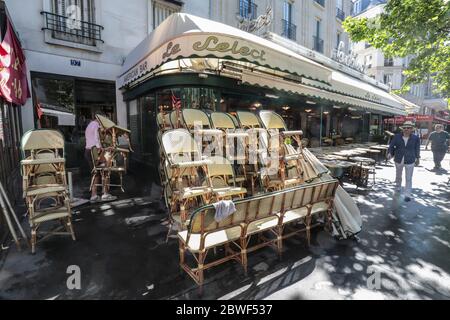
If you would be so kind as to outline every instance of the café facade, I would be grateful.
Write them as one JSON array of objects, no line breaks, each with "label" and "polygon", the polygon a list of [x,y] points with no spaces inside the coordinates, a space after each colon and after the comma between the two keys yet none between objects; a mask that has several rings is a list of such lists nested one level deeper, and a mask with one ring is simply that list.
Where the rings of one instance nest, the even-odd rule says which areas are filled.
[{"label": "caf\u00e9 facade", "polygon": [[405,106],[400,100],[381,88],[340,71],[316,62],[285,47],[268,40],[227,25],[184,13],[174,13],[159,26],[127,56],[116,86],[121,89],[127,108],[127,119],[137,160],[150,164],[157,160],[156,116],[160,109],[170,113],[175,103],[180,103],[182,108],[200,108],[206,110],[228,112],[232,114],[238,110],[274,110],[283,116],[289,128],[303,130],[310,147],[348,142],[365,142],[382,136],[386,118],[406,115]]}]

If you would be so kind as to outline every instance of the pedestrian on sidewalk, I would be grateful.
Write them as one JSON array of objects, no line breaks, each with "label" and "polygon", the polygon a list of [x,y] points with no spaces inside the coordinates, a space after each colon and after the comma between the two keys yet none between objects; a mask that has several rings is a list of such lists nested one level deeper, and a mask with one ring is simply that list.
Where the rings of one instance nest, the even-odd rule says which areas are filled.
[{"label": "pedestrian on sidewalk", "polygon": [[[86,143],[84,156],[88,164],[91,171],[91,174],[95,174],[94,185],[92,186],[90,202],[94,203],[101,200],[104,201],[109,201],[114,200],[118,197],[112,196],[109,192],[109,181],[102,181],[102,185],[104,182],[104,193],[101,198],[97,194],[97,186],[101,179],[100,174],[96,172],[93,172],[94,165],[91,154],[91,149],[96,148],[99,153],[99,162],[102,162],[105,166],[107,165],[105,157],[103,156],[106,152],[106,149],[102,148],[102,145],[100,139],[100,132],[101,128],[99,123],[94,114],[93,113],[93,118],[87,127],[86,126],[85,135]],[[97,164],[101,166],[101,163]]]},{"label": "pedestrian on sidewalk", "polygon": [[425,146],[425,150],[428,150],[428,146],[430,142],[432,143],[431,150],[432,150],[434,163],[435,163],[434,170],[438,170],[441,169],[441,163],[444,158],[447,151],[450,151],[450,134],[443,130],[443,124],[435,124],[435,130],[430,135]]},{"label": "pedestrian on sidewalk", "polygon": [[388,159],[394,157],[394,159],[396,170],[396,194],[401,192],[403,169],[405,169],[405,176],[406,180],[405,191],[405,201],[411,201],[412,183],[412,178],[415,165],[419,165],[420,153],[420,140],[418,136],[411,133],[413,132],[414,124],[410,121],[406,121],[401,128],[402,132],[395,135],[390,143],[388,151]]}]

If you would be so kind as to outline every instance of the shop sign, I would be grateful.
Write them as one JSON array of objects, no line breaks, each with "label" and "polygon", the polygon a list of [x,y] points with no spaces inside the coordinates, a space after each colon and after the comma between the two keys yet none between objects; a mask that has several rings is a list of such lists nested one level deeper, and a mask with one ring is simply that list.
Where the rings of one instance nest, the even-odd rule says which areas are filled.
[{"label": "shop sign", "polygon": [[416,122],[428,122],[433,120],[433,117],[428,115],[417,115],[416,117],[415,115]]},{"label": "shop sign", "polygon": [[208,36],[204,42],[198,41],[193,44],[193,49],[196,51],[204,51],[204,50],[212,52],[229,53],[236,55],[240,55],[244,57],[249,56],[256,60],[266,61],[265,57],[264,59],[265,51],[263,50],[253,49],[247,46],[240,45],[238,40],[235,40],[232,44],[226,41],[220,42],[217,36]]},{"label": "shop sign", "polygon": [[79,60],[71,59],[70,62],[71,66],[76,66],[81,67],[81,60]]},{"label": "shop sign", "polygon": [[365,99],[374,101],[380,103],[382,102],[380,97],[378,95],[370,93],[371,92],[367,92],[364,97],[365,97]]},{"label": "shop sign", "polygon": [[332,59],[344,65],[349,67],[362,73],[365,73],[366,66],[357,61],[357,54],[354,52],[350,52],[350,54],[346,54],[345,49],[345,45],[343,41],[342,40],[339,44],[337,49],[333,49],[332,55]]},{"label": "shop sign", "polygon": [[258,18],[254,19],[246,18],[239,16],[237,16],[238,22],[238,28],[242,30],[246,31],[250,33],[259,31],[260,30],[265,27],[268,27],[272,22],[272,9],[271,5],[268,5],[266,9],[265,14],[263,15],[258,16]]}]

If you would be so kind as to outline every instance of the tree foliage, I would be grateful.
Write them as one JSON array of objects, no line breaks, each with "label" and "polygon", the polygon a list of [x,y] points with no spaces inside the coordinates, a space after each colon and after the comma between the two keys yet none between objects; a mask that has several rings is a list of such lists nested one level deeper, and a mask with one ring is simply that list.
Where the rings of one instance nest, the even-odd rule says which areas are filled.
[{"label": "tree foliage", "polygon": [[405,81],[401,91],[404,92],[409,90],[411,84],[426,82],[429,76],[433,74],[433,83],[437,92],[442,93],[446,98],[450,98],[450,0],[389,0],[384,9],[383,13],[373,18],[348,18],[344,21],[343,26],[354,42],[364,41],[376,48],[381,49],[387,57],[400,57],[413,56],[405,72]]}]

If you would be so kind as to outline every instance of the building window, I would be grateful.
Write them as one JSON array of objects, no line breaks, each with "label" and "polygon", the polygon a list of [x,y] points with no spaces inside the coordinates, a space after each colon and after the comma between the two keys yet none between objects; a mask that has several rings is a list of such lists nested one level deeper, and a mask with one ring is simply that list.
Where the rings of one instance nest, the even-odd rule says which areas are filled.
[{"label": "building window", "polygon": [[345,19],[345,14],[343,8],[343,0],[336,0],[336,17],[342,21]]},{"label": "building window", "polygon": [[95,0],[52,0],[52,12],[42,12],[45,19],[45,25],[43,30],[50,30],[53,38],[55,39],[95,46],[97,41],[102,41],[101,36],[102,26],[95,24]]},{"label": "building window", "polygon": [[285,1],[283,7],[283,18],[282,22],[283,28],[282,36],[287,37],[287,38],[292,40],[296,40],[296,25],[292,24],[292,19],[293,5],[290,1]]},{"label": "building window", "polygon": [[372,68],[372,55],[366,55],[365,58],[365,65],[367,68],[368,69]]},{"label": "building window", "polygon": [[257,6],[254,2],[254,0],[239,0],[239,10],[240,16],[245,18],[252,19],[256,19],[257,15]]},{"label": "building window", "polygon": [[341,32],[337,32],[336,43],[336,48],[338,48],[341,41]]},{"label": "building window", "polygon": [[180,6],[174,5],[165,4],[159,1],[153,1],[153,7],[152,5],[153,11],[153,29],[154,29],[158,26],[168,17],[172,14],[178,12],[180,12],[181,8]]},{"label": "building window", "polygon": [[315,32],[315,36],[313,36],[313,49],[318,52],[323,53],[323,39],[320,38],[321,22],[318,18],[316,21]]},{"label": "building window", "polygon": [[315,0],[313,1],[317,3],[323,7],[325,7],[325,0]]},{"label": "building window", "polygon": [[392,66],[394,65],[393,60],[393,58],[389,58],[385,57],[384,60],[384,66]]},{"label": "building window", "polygon": [[384,84],[388,85],[388,86],[392,87],[393,74],[388,73],[383,75],[383,80]]}]

